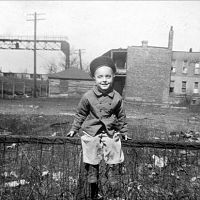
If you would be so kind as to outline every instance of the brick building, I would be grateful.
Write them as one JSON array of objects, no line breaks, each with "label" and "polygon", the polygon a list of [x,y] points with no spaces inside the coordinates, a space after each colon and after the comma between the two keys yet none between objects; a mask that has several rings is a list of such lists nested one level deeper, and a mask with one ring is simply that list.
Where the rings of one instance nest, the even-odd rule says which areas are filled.
[{"label": "brick building", "polygon": [[141,47],[131,46],[133,47],[128,47],[127,54],[127,68],[126,85],[126,89],[125,98],[128,100],[147,102],[164,103],[168,103],[169,91],[170,74],[171,64],[171,52],[168,48],[156,47],[151,47],[147,46],[146,40]]},{"label": "brick building", "polygon": [[181,101],[185,98],[191,98],[190,100],[192,104],[199,104],[200,102],[200,96],[199,92],[200,82],[200,52],[192,52],[192,49],[190,49],[189,52],[174,51],[173,53],[172,62],[171,74],[170,89],[169,88],[170,94],[170,100],[172,103]]},{"label": "brick building", "polygon": [[186,95],[190,96],[193,103],[199,103],[200,96],[199,92],[200,82],[200,52],[192,52],[191,48],[189,52],[173,51],[173,38],[174,32],[172,26],[169,32],[168,45],[167,47],[148,46],[148,41],[142,41],[142,46],[131,46],[126,49],[113,49],[105,53],[104,55],[109,56],[113,59],[116,64],[118,73],[116,77],[117,82],[115,84],[115,88],[123,95],[126,100],[137,101],[148,103],[180,103]]}]

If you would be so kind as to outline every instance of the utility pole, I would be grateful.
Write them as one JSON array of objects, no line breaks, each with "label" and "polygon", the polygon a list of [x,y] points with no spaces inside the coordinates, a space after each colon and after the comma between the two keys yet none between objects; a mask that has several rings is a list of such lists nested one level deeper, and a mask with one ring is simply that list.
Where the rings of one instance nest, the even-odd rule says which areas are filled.
[{"label": "utility pole", "polygon": [[37,76],[36,78],[37,72],[37,62],[36,51],[37,35],[37,21],[39,20],[43,20],[45,19],[40,19],[36,17],[39,15],[45,15],[41,13],[39,14],[35,12],[33,13],[35,14],[28,14],[34,16],[34,19],[30,19],[26,21],[34,21],[34,86],[33,95],[35,99],[37,97],[36,93],[37,87]]},{"label": "utility pole", "polygon": [[82,69],[82,62],[81,53],[81,49],[79,49],[79,55],[80,67],[81,71]]},{"label": "utility pole", "polygon": [[80,66],[81,71],[83,69],[82,64],[82,54],[83,52],[82,51],[86,50],[84,49],[78,49],[79,58]]}]

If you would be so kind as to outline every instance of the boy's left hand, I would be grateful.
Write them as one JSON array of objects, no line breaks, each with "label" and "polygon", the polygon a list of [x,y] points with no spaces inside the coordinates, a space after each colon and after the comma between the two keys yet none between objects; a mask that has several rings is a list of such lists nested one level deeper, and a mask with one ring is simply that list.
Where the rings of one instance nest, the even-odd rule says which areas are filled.
[{"label": "boy's left hand", "polygon": [[77,133],[76,132],[72,130],[68,132],[66,136],[69,137],[75,137],[73,136]]}]

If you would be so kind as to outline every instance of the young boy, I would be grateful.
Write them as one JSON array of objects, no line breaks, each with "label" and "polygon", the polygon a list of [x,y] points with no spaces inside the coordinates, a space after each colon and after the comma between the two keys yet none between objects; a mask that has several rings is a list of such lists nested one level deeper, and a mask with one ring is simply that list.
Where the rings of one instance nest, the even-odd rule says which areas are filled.
[{"label": "young boy", "polygon": [[114,185],[117,181],[115,177],[116,170],[118,165],[124,161],[124,155],[121,148],[121,144],[120,135],[121,135],[123,139],[127,140],[127,127],[125,111],[124,111],[122,98],[118,92],[113,89],[113,82],[116,70],[115,65],[111,58],[102,56],[93,60],[90,65],[90,74],[94,79],[96,84],[92,89],[85,93],[79,103],[75,117],[72,127],[70,131],[67,135],[73,137],[79,130],[82,127],[84,135],[81,138],[83,153],[83,161],[88,174],[87,178],[89,183],[96,183],[98,180],[99,164],[102,159],[104,159],[107,166],[107,176],[109,181],[111,185]]}]

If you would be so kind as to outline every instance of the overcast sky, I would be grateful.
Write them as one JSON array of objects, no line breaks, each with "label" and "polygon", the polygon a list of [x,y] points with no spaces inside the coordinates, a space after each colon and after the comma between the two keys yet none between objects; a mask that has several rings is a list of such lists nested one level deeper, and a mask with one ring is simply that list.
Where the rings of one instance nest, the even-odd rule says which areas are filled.
[{"label": "overcast sky", "polygon": [[[35,12],[46,14],[41,17],[46,19],[39,21],[37,27],[37,35],[46,36],[67,36],[71,46],[76,49],[85,49],[82,57],[84,64],[88,63],[94,58],[113,48],[126,48],[129,46],[140,46],[142,40],[148,40],[149,45],[156,46],[167,47],[168,43],[168,34],[171,25],[174,29],[174,43],[173,50],[188,51],[190,47],[195,51],[200,51],[200,1],[0,1],[0,35],[12,36],[19,35],[33,35],[33,22],[27,21],[31,17],[27,15]],[[0,50],[0,68],[2,71],[21,72],[27,71],[33,73],[33,51]],[[44,67],[49,60],[57,59],[61,54],[60,52],[54,53],[44,52],[38,51],[38,56],[37,73],[46,73],[46,68]]]}]

